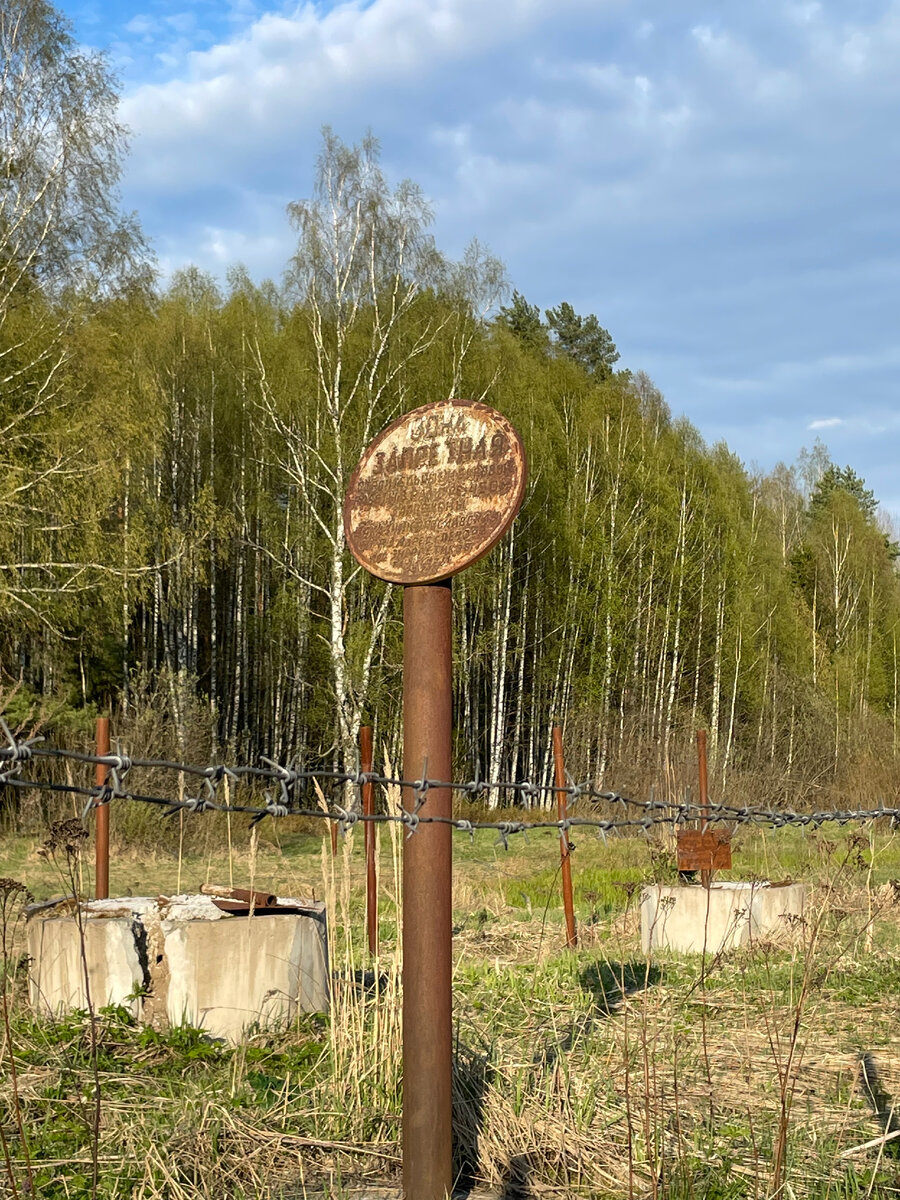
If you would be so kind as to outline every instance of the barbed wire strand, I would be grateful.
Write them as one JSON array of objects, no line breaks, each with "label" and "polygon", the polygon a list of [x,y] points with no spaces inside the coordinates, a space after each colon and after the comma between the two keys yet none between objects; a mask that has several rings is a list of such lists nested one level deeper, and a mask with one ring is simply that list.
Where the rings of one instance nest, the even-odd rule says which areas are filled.
[{"label": "barbed wire strand", "polygon": [[[555,830],[562,836],[577,828],[595,829],[600,836],[625,830],[650,832],[654,827],[703,819],[708,823],[784,827],[819,827],[831,821],[840,825],[886,819],[893,826],[900,822],[900,808],[889,807],[819,810],[807,813],[746,805],[674,803],[652,799],[643,802],[597,786],[592,782],[570,782],[564,787],[525,780],[449,781],[427,778],[427,762],[420,779],[408,780],[372,771],[290,766],[262,757],[265,766],[183,763],[160,759],[143,759],[121,754],[96,755],[43,745],[41,738],[17,739],[0,716],[0,732],[7,742],[0,745],[0,786],[85,797],[84,820],[93,809],[120,799],[164,808],[163,816],[211,811],[250,815],[252,826],[266,818],[296,817],[334,821],[344,833],[360,822],[404,824],[410,837],[423,825],[440,824],[471,835],[480,830],[493,830],[505,845],[510,837],[533,830]],[[427,814],[427,799],[431,790],[449,790],[475,801],[492,792],[532,800],[565,794],[573,805],[585,801],[622,807],[621,818],[573,814],[563,819],[475,820]],[[369,814],[334,803],[328,811],[299,803],[296,793],[315,781],[360,790],[367,784],[409,790],[415,798],[411,811]],[[134,769],[180,772],[203,780],[199,794],[181,799],[137,792],[124,787],[121,779]],[[68,761],[109,767],[107,783],[88,787],[21,776],[25,762],[33,767],[39,759]],[[277,795],[267,791],[265,806],[220,800],[217,787],[226,778],[239,783],[270,781],[279,785]]]}]

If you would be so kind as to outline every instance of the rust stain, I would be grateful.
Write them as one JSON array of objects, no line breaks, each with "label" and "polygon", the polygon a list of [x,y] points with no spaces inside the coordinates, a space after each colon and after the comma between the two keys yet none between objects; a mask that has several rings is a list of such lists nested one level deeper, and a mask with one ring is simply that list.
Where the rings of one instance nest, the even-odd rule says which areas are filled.
[{"label": "rust stain", "polygon": [[344,503],[344,527],[350,549],[361,564],[374,575],[391,582],[406,584],[435,582],[450,577],[484,556],[508,530],[522,502],[527,472],[524,449],[516,430],[500,412],[474,401],[452,400],[419,407],[391,424],[370,444],[351,477]]},{"label": "rust stain", "polygon": [[680,830],[677,836],[677,866],[679,871],[732,869],[732,856],[730,835],[726,830]]}]

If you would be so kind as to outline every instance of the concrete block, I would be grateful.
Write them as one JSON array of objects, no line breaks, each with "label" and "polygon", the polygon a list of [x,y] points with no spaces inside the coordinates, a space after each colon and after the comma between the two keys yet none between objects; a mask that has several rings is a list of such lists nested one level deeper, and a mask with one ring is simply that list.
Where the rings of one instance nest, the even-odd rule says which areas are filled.
[{"label": "concrete block", "polygon": [[[31,1003],[35,1010],[52,1015],[87,1007],[79,930],[74,916],[51,917],[29,921],[27,936],[28,953],[32,961],[29,985]],[[140,1001],[134,994],[144,985],[144,972],[138,951],[135,922],[127,917],[85,921],[85,949],[92,1002],[94,1009],[113,1004],[127,1006],[135,1018],[139,1017]]]},{"label": "concrete block", "polygon": [[[127,1005],[137,1020],[160,1026],[188,1023],[206,1029],[210,1034],[236,1043],[249,1029],[283,1027],[300,1011],[326,1011],[330,1002],[325,904],[284,899],[279,902],[299,911],[235,916],[220,911],[206,895],[166,899],[132,898],[87,902],[82,905],[91,996],[95,1008],[111,1003]],[[74,915],[55,916],[34,915],[28,926],[28,950],[32,959],[30,992],[35,1009],[56,1015],[86,1005],[78,926]]]},{"label": "concrete block", "polygon": [[700,885],[653,885],[643,889],[641,899],[641,926],[642,948],[645,953],[652,949],[671,949],[684,952],[713,954],[786,933],[791,918],[803,918],[806,898],[806,885],[798,883],[773,886],[766,882],[723,882],[714,883],[708,890]]},{"label": "concrete block", "polygon": [[328,1007],[327,964],[323,911],[321,922],[310,917],[270,914],[213,923],[201,920],[163,923],[168,974],[167,1014],[170,1025],[186,1023],[208,1029],[213,1035],[237,1042],[249,1027],[272,1028],[286,1025],[298,1011],[326,1011]]}]

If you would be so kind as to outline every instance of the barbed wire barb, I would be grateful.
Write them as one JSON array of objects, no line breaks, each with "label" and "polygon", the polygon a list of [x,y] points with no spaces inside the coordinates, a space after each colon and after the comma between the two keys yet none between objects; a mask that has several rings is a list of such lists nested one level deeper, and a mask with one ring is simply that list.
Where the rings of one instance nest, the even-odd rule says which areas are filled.
[{"label": "barbed wire barb", "polygon": [[[716,803],[702,807],[689,800],[673,801],[657,800],[652,791],[649,800],[637,800],[588,782],[576,783],[571,779],[565,788],[529,780],[483,780],[479,769],[471,779],[461,782],[429,779],[425,760],[421,779],[409,780],[362,769],[358,760],[352,768],[288,766],[261,755],[262,766],[228,765],[220,762],[202,765],[133,757],[121,751],[100,756],[42,745],[43,738],[18,739],[0,716],[0,787],[38,790],[85,797],[83,820],[95,809],[116,800],[156,805],[166,818],[185,811],[190,815],[210,811],[249,815],[251,827],[267,817],[279,819],[291,816],[335,821],[346,834],[359,822],[403,823],[410,838],[423,824],[442,823],[473,837],[476,830],[492,829],[507,849],[511,837],[541,829],[554,830],[562,838],[578,826],[593,828],[606,843],[608,834],[632,831],[649,837],[657,825],[673,827],[694,820],[738,826],[818,828],[829,821],[839,825],[884,820],[900,827],[900,808],[887,806],[882,795],[872,808],[846,808],[799,813],[795,810]],[[427,815],[427,796],[431,788],[449,789],[473,802],[485,794],[510,795],[530,808],[534,802],[548,804],[562,791],[572,800],[619,809],[620,817],[595,813],[522,821],[497,821]],[[299,806],[297,792],[304,784],[327,784],[360,788],[367,784],[409,790],[416,798],[412,812],[363,814],[358,808],[335,805],[312,809]],[[143,794],[123,787],[124,776],[142,770],[182,772],[201,780],[200,793],[182,798]],[[105,766],[109,772],[106,783],[89,787],[21,776],[25,762],[35,769],[42,758]],[[255,781],[268,781],[278,787],[264,791],[264,805],[221,801],[218,788],[225,778],[238,787],[252,787]]]}]

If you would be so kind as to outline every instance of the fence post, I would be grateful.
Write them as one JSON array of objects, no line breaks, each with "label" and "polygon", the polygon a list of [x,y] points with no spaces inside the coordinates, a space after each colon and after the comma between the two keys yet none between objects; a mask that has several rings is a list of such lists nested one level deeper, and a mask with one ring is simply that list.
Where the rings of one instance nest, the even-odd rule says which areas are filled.
[{"label": "fence post", "polygon": [[[364,824],[364,837],[366,868],[366,920],[368,947],[370,955],[376,955],[378,946],[378,912],[375,849],[375,824],[367,820]],[[361,726],[360,731],[360,759],[361,771],[365,774],[373,772],[373,732],[371,726]],[[362,793],[363,815],[371,817],[374,813],[374,785],[370,781],[363,784]]]},{"label": "fence post", "polygon": [[[577,947],[577,937],[574,912],[569,838],[567,831],[561,829],[560,835],[561,871],[563,900],[566,928],[566,947],[571,948]],[[558,820],[562,821],[567,818],[567,798],[561,727],[554,724],[552,733],[555,770],[555,784],[557,791],[557,812]]]},{"label": "fence post", "polygon": [[[707,730],[698,730],[696,734],[696,742],[698,754],[699,801],[701,820],[701,832],[705,833],[708,825],[708,783],[707,760]],[[710,888],[712,878],[712,870],[706,869],[701,871],[701,881],[704,888]]]},{"label": "fence post", "polygon": [[[450,824],[426,823],[405,838],[403,858],[403,1183],[407,1200],[444,1200],[452,1188],[451,1096],[452,1086],[452,847]],[[452,723],[451,584],[446,583],[404,586],[404,655],[403,678],[404,780],[431,779],[450,781]],[[426,793],[408,786],[402,790],[405,810],[433,817],[452,817],[451,789],[429,787]]]},{"label": "fence post", "polygon": [[[97,899],[106,899],[109,895],[109,816],[110,806],[108,802],[98,806],[95,811],[95,895]],[[98,717],[96,724],[96,756],[107,756],[110,752],[109,717]],[[97,763],[95,771],[95,779],[97,787],[102,787],[106,783],[109,773],[109,766]]]}]

